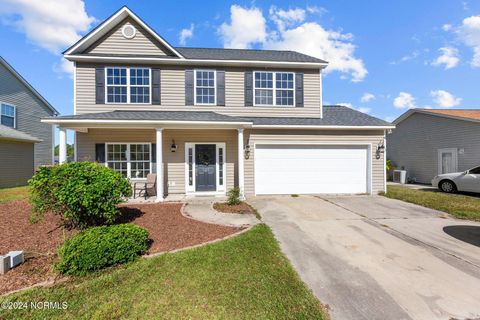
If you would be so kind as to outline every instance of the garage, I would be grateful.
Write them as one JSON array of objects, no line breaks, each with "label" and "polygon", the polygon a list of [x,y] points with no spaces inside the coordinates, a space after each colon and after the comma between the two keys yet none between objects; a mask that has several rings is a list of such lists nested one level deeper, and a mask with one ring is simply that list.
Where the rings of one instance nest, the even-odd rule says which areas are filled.
[{"label": "garage", "polygon": [[259,195],[264,194],[347,194],[370,193],[370,174],[369,147],[364,145],[262,145],[255,145],[255,193]]}]

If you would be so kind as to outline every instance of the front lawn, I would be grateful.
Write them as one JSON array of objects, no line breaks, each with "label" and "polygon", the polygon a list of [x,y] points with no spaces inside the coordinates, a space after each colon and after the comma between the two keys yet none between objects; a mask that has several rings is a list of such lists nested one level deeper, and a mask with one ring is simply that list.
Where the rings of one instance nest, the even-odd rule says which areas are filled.
[{"label": "front lawn", "polygon": [[5,188],[0,189],[0,203],[2,203],[15,200],[20,200],[27,199],[29,196],[29,189],[28,185],[23,187]]},{"label": "front lawn", "polygon": [[390,198],[401,200],[448,213],[460,219],[465,219],[477,221],[480,221],[480,198],[458,194],[449,194],[440,192],[419,190],[406,187],[396,186],[388,186],[386,196]]},{"label": "front lawn", "polygon": [[68,306],[66,310],[56,310],[46,309],[0,310],[0,318],[33,319],[57,318],[78,319],[159,318],[224,319],[327,319],[321,305],[300,279],[280,249],[269,228],[264,225],[260,225],[241,235],[228,240],[202,247],[148,259],[143,259],[125,266],[119,267],[82,278],[78,278],[52,288],[35,289],[0,299],[0,304],[10,301],[31,301],[66,302]]}]

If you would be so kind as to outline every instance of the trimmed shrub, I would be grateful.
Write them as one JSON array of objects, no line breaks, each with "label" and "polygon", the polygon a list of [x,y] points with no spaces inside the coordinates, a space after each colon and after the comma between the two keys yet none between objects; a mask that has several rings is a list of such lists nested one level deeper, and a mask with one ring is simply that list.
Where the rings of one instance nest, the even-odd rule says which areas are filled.
[{"label": "trimmed shrub", "polygon": [[113,223],[120,214],[117,205],[122,202],[124,197],[130,196],[132,191],[130,181],[114,170],[98,164],[89,162],[75,162],[51,167],[41,167],[29,181],[31,189],[31,202],[33,207],[32,222],[40,220],[46,212],[50,211],[61,216],[66,224],[78,228],[85,228],[89,226]]},{"label": "trimmed shrub", "polygon": [[59,251],[59,256],[60,260],[56,267],[59,272],[70,275],[84,275],[90,272],[99,270],[110,266],[133,261],[148,249],[148,231],[138,226],[131,224],[118,224],[120,225],[92,227],[66,240],[64,244]]},{"label": "trimmed shrub", "polygon": [[241,203],[240,196],[240,190],[238,187],[234,187],[227,192],[227,204],[230,205],[237,205]]}]

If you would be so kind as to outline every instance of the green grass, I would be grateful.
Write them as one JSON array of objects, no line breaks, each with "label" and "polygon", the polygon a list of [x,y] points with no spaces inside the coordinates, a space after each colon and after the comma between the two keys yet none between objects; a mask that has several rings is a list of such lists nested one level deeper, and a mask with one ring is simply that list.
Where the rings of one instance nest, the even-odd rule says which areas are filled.
[{"label": "green grass", "polygon": [[7,188],[0,189],[0,203],[2,203],[15,200],[20,200],[27,199],[29,196],[29,187],[25,186],[21,187]]},{"label": "green grass", "polygon": [[136,318],[177,319],[181,318],[202,319],[327,319],[321,305],[300,279],[281,251],[269,228],[262,224],[239,236],[215,244],[149,259],[141,259],[131,264],[81,278],[77,278],[66,283],[50,288],[34,289],[0,299],[0,303],[7,301],[47,301],[68,302],[67,310],[0,310],[0,318],[31,319],[117,319]]},{"label": "green grass", "polygon": [[405,187],[395,186],[388,186],[385,196],[390,198],[397,199],[430,208],[449,213],[457,218],[478,221],[480,221],[480,198],[472,196],[457,194],[449,194],[440,192],[419,190]]}]

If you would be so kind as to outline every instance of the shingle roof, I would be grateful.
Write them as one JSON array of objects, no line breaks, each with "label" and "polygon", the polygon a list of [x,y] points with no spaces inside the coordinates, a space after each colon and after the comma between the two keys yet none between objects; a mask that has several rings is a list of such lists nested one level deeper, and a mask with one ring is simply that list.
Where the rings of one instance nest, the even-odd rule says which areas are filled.
[{"label": "shingle roof", "polygon": [[26,142],[41,142],[42,140],[40,139],[23,132],[0,124],[0,139],[5,140],[25,141]]},{"label": "shingle roof", "polygon": [[57,119],[87,119],[110,120],[154,120],[163,121],[161,120],[170,121],[202,121],[225,122],[245,122],[245,120],[241,118],[224,115],[208,111],[111,111],[113,112],[94,113],[78,115],[62,116],[54,118]]},{"label": "shingle roof", "polygon": [[244,118],[253,120],[254,125],[274,125],[323,126],[392,126],[392,124],[383,120],[344,106],[334,105],[325,105],[323,109],[323,118],[295,118],[273,117]]},{"label": "shingle roof", "polygon": [[267,61],[288,62],[304,62],[323,63],[327,63],[326,61],[307,55],[298,52],[292,51],[263,50],[241,49],[206,48],[175,47],[176,50],[187,59],[223,60]]},{"label": "shingle roof", "polygon": [[452,109],[448,110],[442,109],[420,109],[424,112],[438,114],[451,116],[463,118],[467,119],[480,120],[480,109]]},{"label": "shingle roof", "polygon": [[205,121],[220,122],[243,123],[247,122],[256,125],[260,125],[313,126],[379,126],[377,127],[391,126],[390,123],[360,112],[343,106],[324,106],[323,113],[323,118],[303,118],[281,117],[237,117],[224,115],[208,111],[114,111],[110,112],[65,116],[58,117],[53,119],[84,120],[129,120],[182,121]]}]

